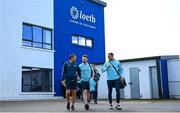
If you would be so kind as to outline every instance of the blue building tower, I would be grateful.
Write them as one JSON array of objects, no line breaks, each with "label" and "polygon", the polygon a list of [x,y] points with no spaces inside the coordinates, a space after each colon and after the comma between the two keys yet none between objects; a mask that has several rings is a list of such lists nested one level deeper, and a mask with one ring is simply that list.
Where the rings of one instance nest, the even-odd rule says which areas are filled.
[{"label": "blue building tower", "polygon": [[62,89],[60,83],[62,71],[62,66],[68,59],[69,54],[73,53],[77,55],[77,63],[81,63],[81,56],[86,53],[89,57],[89,62],[92,63],[105,62],[105,43],[104,22],[104,7],[106,7],[106,3],[99,0],[54,0],[54,48],[55,52],[54,59],[54,82],[55,96],[62,96]]}]

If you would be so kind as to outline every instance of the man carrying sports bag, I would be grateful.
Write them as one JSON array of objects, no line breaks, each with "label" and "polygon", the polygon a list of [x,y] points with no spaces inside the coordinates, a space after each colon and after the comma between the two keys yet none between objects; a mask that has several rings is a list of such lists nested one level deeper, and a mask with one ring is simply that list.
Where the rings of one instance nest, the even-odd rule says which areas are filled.
[{"label": "man carrying sports bag", "polygon": [[109,105],[110,103],[109,109],[113,109],[112,100],[112,91],[114,87],[116,91],[116,103],[117,103],[115,108],[119,110],[121,110],[120,103],[119,105],[120,101],[120,82],[121,76],[123,72],[122,66],[121,66],[120,62],[114,59],[114,55],[113,53],[109,53],[108,56],[109,61],[107,61],[104,65],[102,69],[102,73],[103,72],[107,71],[107,81],[108,89],[108,93]]}]

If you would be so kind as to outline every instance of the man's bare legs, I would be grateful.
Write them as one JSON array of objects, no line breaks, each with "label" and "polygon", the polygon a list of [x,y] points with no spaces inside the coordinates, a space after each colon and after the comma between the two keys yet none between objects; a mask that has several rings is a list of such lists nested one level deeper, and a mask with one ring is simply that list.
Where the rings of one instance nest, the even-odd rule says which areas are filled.
[{"label": "man's bare legs", "polygon": [[74,88],[72,91],[72,106],[74,106],[76,97],[76,90]]},{"label": "man's bare legs", "polygon": [[83,92],[83,97],[86,110],[90,109],[89,108],[88,102],[90,98],[90,94],[89,90],[85,89]]},{"label": "man's bare legs", "polygon": [[70,96],[71,90],[66,90],[66,96],[67,102],[67,106],[66,106],[69,111],[70,109]]},{"label": "man's bare legs", "polygon": [[72,95],[71,104],[71,109],[74,110],[75,108],[74,107],[76,96],[76,90],[74,89],[72,90],[66,90],[67,106],[67,109],[70,110],[70,98]]}]

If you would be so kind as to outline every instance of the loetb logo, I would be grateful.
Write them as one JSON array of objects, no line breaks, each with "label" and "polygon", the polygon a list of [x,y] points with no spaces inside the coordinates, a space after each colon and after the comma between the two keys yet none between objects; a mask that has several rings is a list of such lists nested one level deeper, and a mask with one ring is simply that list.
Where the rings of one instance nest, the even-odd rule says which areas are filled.
[{"label": "loetb logo", "polygon": [[74,6],[72,8],[71,6],[70,13],[71,17],[74,19],[78,19],[79,15],[79,13],[78,9]]},{"label": "loetb logo", "polygon": [[79,9],[74,6],[73,5],[70,9],[70,14],[73,20],[74,19],[75,20],[80,19],[88,22],[95,23],[96,23],[96,19],[93,14],[89,15],[90,14],[86,14],[81,10],[77,10]]}]

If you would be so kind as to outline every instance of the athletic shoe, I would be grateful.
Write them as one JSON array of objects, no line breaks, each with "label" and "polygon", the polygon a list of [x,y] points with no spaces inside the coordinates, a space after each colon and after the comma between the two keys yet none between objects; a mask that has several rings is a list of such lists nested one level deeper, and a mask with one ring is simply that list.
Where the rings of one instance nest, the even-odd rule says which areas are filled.
[{"label": "athletic shoe", "polygon": [[70,103],[67,103],[67,107],[66,105],[67,110],[70,110]]},{"label": "athletic shoe", "polygon": [[76,110],[75,109],[74,105],[72,105],[71,108],[72,111]]},{"label": "athletic shoe", "polygon": [[87,104],[84,106],[86,110],[89,110],[89,105]]},{"label": "athletic shoe", "polygon": [[94,103],[97,104],[97,100],[95,100]]},{"label": "athletic shoe", "polygon": [[113,105],[111,103],[109,106],[109,109],[113,109]]},{"label": "athletic shoe", "polygon": [[117,104],[116,108],[117,110],[121,110],[122,109],[119,104],[118,106]]}]

